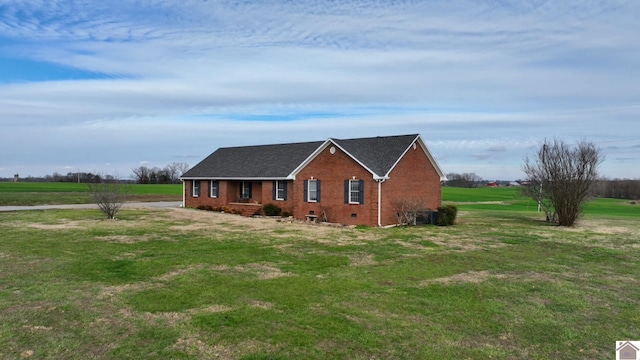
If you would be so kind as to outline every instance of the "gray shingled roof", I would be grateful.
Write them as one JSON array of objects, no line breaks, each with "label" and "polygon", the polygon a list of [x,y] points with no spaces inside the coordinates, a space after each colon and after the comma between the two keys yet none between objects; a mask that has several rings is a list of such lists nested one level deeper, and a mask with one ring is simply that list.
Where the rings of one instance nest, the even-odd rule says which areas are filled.
[{"label": "gray shingled roof", "polygon": [[364,138],[340,140],[341,139],[331,139],[337,144],[359,161],[378,176],[385,176],[418,136],[418,134],[381,137]]},{"label": "gray shingled roof", "polygon": [[[286,178],[322,145],[325,141],[312,142],[220,148],[185,173],[182,178],[220,178],[245,179]],[[378,176],[385,176],[396,162],[419,135],[410,135],[379,137],[350,139],[329,139],[350,154]]]},{"label": "gray shingled roof", "polygon": [[323,141],[314,142],[266,145],[220,148],[185,173],[182,177],[187,178],[193,177],[218,178],[234,178],[238,179],[249,178],[285,178],[290,174],[321,145]]}]

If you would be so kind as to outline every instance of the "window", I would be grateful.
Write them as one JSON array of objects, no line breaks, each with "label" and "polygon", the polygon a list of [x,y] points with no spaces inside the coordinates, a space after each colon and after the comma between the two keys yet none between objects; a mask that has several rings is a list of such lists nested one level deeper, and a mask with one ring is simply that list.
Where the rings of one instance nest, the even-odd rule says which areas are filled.
[{"label": "window", "polygon": [[246,181],[242,181],[241,187],[240,190],[240,195],[241,199],[250,199],[252,196],[252,186],[251,182]]},{"label": "window", "polygon": [[317,202],[317,180],[308,180],[308,202]]},{"label": "window", "polygon": [[305,180],[304,185],[304,202],[320,202],[320,196],[321,184],[320,180],[316,179],[312,179],[308,180]]},{"label": "window", "polygon": [[354,204],[359,204],[360,202],[360,197],[359,199],[360,192],[359,190],[360,186],[360,182],[357,180],[350,180],[349,183],[350,192],[349,193],[349,203]]},{"label": "window", "polygon": [[364,180],[359,180],[354,179],[350,180],[345,180],[344,185],[344,192],[345,204],[364,204]]},{"label": "window", "polygon": [[195,197],[199,197],[200,195],[200,181],[198,180],[192,180],[192,196]]},{"label": "window", "polygon": [[273,181],[273,200],[287,200],[287,185],[286,181],[282,181],[276,180],[277,181]]},{"label": "window", "polygon": [[214,198],[218,198],[219,196],[219,181],[213,180],[211,180],[210,183],[210,197]]}]

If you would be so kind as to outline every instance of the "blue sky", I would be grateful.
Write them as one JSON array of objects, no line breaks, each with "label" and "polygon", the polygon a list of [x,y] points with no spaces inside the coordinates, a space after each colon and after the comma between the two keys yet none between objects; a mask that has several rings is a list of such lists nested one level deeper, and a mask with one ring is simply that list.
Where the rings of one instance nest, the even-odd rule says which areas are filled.
[{"label": "blue sky", "polygon": [[133,167],[142,165],[162,167],[173,161],[194,165],[218,147],[420,133],[445,172],[474,172],[486,179],[519,179],[523,157],[533,154],[544,138],[559,137],[570,143],[585,139],[595,142],[607,156],[600,170],[605,177],[640,178],[640,25],[640,2],[634,0],[528,1],[469,0],[433,1],[270,1],[154,0],[122,1],[0,0],[0,177],[39,175],[80,171],[129,176]]}]

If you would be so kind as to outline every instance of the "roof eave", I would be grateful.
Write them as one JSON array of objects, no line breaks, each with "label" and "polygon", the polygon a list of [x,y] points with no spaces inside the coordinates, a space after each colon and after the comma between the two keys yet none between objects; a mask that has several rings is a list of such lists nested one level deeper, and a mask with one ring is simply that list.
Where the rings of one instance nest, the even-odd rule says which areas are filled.
[{"label": "roof eave", "polygon": [[284,180],[294,180],[288,176],[286,177],[227,177],[205,176],[187,176],[178,178],[183,181],[186,180],[218,180],[241,181],[263,181]]}]

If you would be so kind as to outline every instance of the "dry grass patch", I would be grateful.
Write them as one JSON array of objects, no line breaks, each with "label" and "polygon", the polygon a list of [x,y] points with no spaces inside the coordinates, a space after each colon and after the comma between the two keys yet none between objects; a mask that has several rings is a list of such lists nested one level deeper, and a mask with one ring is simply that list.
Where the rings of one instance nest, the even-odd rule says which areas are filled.
[{"label": "dry grass patch", "polygon": [[253,273],[257,275],[259,280],[265,280],[277,278],[287,276],[293,276],[293,274],[288,272],[284,272],[278,268],[268,264],[253,263],[242,266],[237,266],[233,268],[240,271]]},{"label": "dry grass patch", "polygon": [[250,306],[266,310],[269,310],[273,308],[273,303],[269,302],[256,300],[252,300],[249,304]]},{"label": "dry grass patch", "polygon": [[185,352],[191,356],[201,359],[213,359],[226,360],[239,359],[242,355],[260,352],[272,352],[276,349],[273,345],[252,340],[227,345],[219,343],[212,345],[194,336],[180,338],[173,346],[174,349]]},{"label": "dry grass patch", "polygon": [[421,281],[419,284],[420,287],[428,286],[434,284],[441,284],[446,285],[455,284],[470,283],[477,284],[488,280],[499,279],[521,281],[532,281],[555,282],[559,280],[546,273],[529,272],[521,273],[508,273],[496,274],[484,269],[483,271],[470,271],[449,276]]},{"label": "dry grass patch", "polygon": [[113,298],[125,292],[134,291],[141,291],[150,289],[156,287],[161,286],[161,284],[155,284],[148,282],[140,282],[138,283],[131,283],[127,284],[110,286],[106,286],[101,289],[98,294],[98,299],[108,299]]},{"label": "dry grass patch", "polygon": [[59,224],[50,224],[36,223],[16,224],[14,225],[22,226],[26,226],[32,228],[43,230],[65,230],[72,229],[87,228],[87,223],[92,221],[78,221],[66,219],[61,219]]},{"label": "dry grass patch", "polygon": [[445,251],[455,250],[458,251],[473,251],[504,247],[508,245],[499,241],[493,240],[481,239],[455,235],[449,235],[436,238],[429,238],[433,243],[446,249]]},{"label": "dry grass patch", "polygon": [[127,235],[110,235],[106,236],[97,236],[93,238],[96,240],[110,242],[114,243],[131,244],[142,242],[146,242],[150,241],[151,237],[150,235],[135,236]]},{"label": "dry grass patch", "polygon": [[351,254],[353,255],[349,255],[350,265],[351,266],[368,266],[377,264],[378,262],[374,260],[374,255],[370,254]]}]

